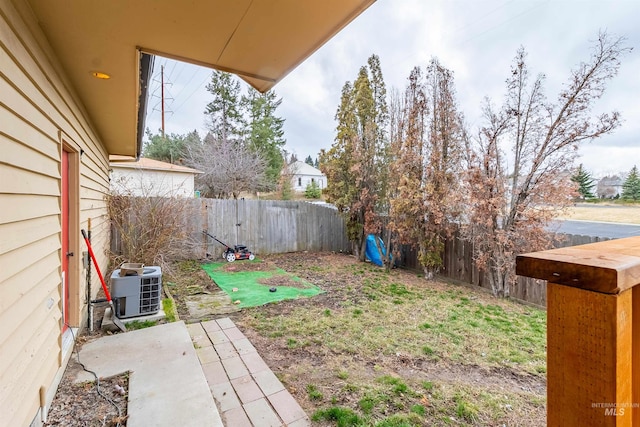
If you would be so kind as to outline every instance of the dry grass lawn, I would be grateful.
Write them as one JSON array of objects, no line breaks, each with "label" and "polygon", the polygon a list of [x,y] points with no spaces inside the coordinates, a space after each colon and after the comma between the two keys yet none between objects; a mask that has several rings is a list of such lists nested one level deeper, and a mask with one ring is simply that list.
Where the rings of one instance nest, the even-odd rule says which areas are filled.
[{"label": "dry grass lawn", "polygon": [[600,205],[587,206],[583,205],[579,205],[570,208],[562,218],[566,219],[592,221],[598,221],[620,223],[640,224],[640,206]]},{"label": "dry grass lawn", "polygon": [[395,427],[472,426],[521,426],[536,427],[545,425],[546,357],[546,313],[538,309],[495,298],[479,290],[440,281],[428,281],[414,272],[398,269],[388,272],[345,255],[323,253],[266,255],[263,260],[274,263],[285,270],[321,287],[326,292],[314,297],[291,300],[243,310],[230,316],[250,340],[266,362],[312,418],[313,426]]}]

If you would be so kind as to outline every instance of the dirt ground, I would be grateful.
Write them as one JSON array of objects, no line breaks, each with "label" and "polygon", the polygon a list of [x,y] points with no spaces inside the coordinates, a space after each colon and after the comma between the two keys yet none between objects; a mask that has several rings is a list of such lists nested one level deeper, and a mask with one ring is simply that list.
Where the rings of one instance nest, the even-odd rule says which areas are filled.
[{"label": "dirt ground", "polygon": [[[79,337],[76,348],[69,362],[49,410],[46,426],[77,427],[92,427],[105,426],[109,427],[126,426],[128,416],[127,411],[128,383],[129,377],[128,373],[106,378],[99,378],[99,389],[95,381],[90,381],[75,383],[74,380],[79,372],[83,370],[83,366],[78,361],[78,350],[87,339],[94,339],[102,335],[101,331],[96,333]],[[82,362],[82,353],[80,349],[80,362]]]},{"label": "dirt ground", "polygon": [[[346,304],[355,304],[365,299],[364,285],[360,277],[349,273],[348,266],[358,264],[354,257],[341,254],[323,253],[295,253],[263,256],[264,265],[235,262],[224,267],[228,272],[277,266],[322,288],[325,292],[312,298],[285,301],[240,311],[235,306],[231,312],[222,307],[219,314],[208,318],[230,317],[247,336],[263,358],[310,416],[318,409],[318,403],[312,400],[308,392],[308,383],[319,384],[325,396],[339,396],[334,403],[347,407],[358,408],[358,402],[344,392],[344,383],[335,379],[330,370],[342,364],[364,376],[377,377],[380,371],[391,372],[403,378],[428,378],[434,381],[478,387],[490,393],[526,393],[543,400],[547,384],[543,377],[517,372],[508,368],[464,365],[445,360],[434,360],[427,357],[408,357],[404,355],[379,355],[365,361],[359,354],[338,354],[328,351],[315,351],[310,347],[289,348],[285,340],[266,336],[248,326],[256,315],[271,317],[284,316],[299,307],[321,306],[329,310],[338,309]],[[119,417],[114,407],[103,398],[98,398],[93,384],[72,384],[71,377],[80,368],[73,355],[49,412],[48,426],[89,426],[126,424],[126,405],[127,375],[101,380],[101,388],[123,409]],[[198,262],[184,263],[177,267],[175,276],[163,278],[163,283],[174,298],[179,318],[188,323],[205,319],[191,317],[185,301],[189,296],[222,292],[201,268]],[[527,419],[507,419],[507,425],[544,426],[545,408],[538,404]],[[413,272],[397,271],[398,279],[409,286],[423,286],[425,281]],[[474,291],[473,298],[496,304],[491,296],[481,291]],[[79,338],[79,349],[87,339],[93,339],[101,334],[97,333]],[[433,282],[430,286],[445,289],[448,284]],[[125,394],[121,396],[116,385],[124,388]]]}]

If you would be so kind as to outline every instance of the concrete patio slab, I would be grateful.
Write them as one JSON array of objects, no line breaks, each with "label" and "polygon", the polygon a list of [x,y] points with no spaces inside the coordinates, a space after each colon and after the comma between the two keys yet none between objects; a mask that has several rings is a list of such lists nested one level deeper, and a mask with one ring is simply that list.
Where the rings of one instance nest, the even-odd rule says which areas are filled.
[{"label": "concrete patio slab", "polygon": [[[95,371],[99,377],[106,377],[130,371],[128,412],[129,416],[127,423],[128,427],[163,426],[195,426],[222,427],[223,423],[212,396],[188,330],[183,322],[176,322],[104,337],[83,345],[80,351],[80,359],[89,370]],[[93,380],[93,376],[81,370],[75,381]]]},{"label": "concrete patio slab", "polygon": [[227,411],[222,414],[228,427],[253,427],[252,423],[251,423],[242,407],[238,407]]},{"label": "concrete patio slab", "polygon": [[216,320],[216,321],[222,330],[236,327],[232,320],[228,318],[222,318]]},{"label": "concrete patio slab", "polygon": [[235,391],[243,404],[245,404],[263,397],[261,390],[250,375],[246,375],[246,376],[230,380]]},{"label": "concrete patio slab", "polygon": [[207,347],[197,348],[196,352],[201,364],[203,365],[220,360],[212,345]]},{"label": "concrete patio slab", "polygon": [[237,355],[233,357],[221,360],[227,374],[228,378],[232,380],[244,376],[248,375],[249,373],[241,358]]},{"label": "concrete patio slab", "polygon": [[235,408],[239,408],[241,404],[239,400],[234,391],[233,387],[230,382],[226,381],[218,384],[211,385],[210,389],[212,394],[220,409],[220,411],[225,412]]},{"label": "concrete patio slab", "polygon": [[219,291],[212,294],[204,294],[189,296],[185,297],[185,303],[191,319],[200,319],[211,316],[215,314],[229,314],[241,310],[238,306],[234,304],[228,295],[223,291]]},{"label": "concrete patio slab", "polygon": [[305,412],[287,390],[284,390],[268,396],[268,400],[286,425],[307,417]]},{"label": "concrete patio slab", "polygon": [[257,427],[280,427],[284,424],[282,422],[267,401],[263,398],[244,404],[243,407],[253,425]]},{"label": "concrete patio slab", "polygon": [[236,352],[235,348],[231,342],[225,342],[218,344],[214,344],[214,348],[218,355],[221,360],[231,358],[237,356],[237,352]]}]

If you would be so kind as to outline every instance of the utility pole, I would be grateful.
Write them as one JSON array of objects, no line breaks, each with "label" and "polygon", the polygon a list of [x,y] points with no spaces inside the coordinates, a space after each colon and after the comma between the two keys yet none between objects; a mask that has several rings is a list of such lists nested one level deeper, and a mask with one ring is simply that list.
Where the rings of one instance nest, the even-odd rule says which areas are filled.
[{"label": "utility pole", "polygon": [[164,91],[164,65],[162,65],[161,68],[161,117],[162,119],[161,124],[162,136],[164,139],[165,135],[165,111],[164,98],[165,100]]}]

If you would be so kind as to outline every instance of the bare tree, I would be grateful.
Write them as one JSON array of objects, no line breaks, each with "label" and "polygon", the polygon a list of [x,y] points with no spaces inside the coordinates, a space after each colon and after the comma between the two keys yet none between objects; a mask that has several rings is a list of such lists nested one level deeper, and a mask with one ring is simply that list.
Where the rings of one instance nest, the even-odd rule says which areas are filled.
[{"label": "bare tree", "polygon": [[[555,103],[546,101],[543,91],[544,75],[539,75],[532,80],[526,62],[526,53],[523,48],[519,49],[513,63],[507,83],[507,94],[503,107],[498,111],[487,101],[484,106],[485,125],[478,134],[475,154],[471,159],[466,179],[469,211],[464,233],[475,245],[475,260],[478,266],[487,273],[494,295],[508,296],[511,284],[515,282],[515,254],[523,252],[541,250],[550,247],[550,239],[545,226],[573,201],[575,186],[570,183],[571,170],[579,144],[612,132],[621,122],[617,111],[596,116],[591,113],[594,104],[604,93],[607,82],[617,74],[622,56],[630,51],[622,38],[613,39],[605,33],[601,33],[594,45],[590,60],[579,64],[572,72],[568,82],[559,94]],[[510,157],[501,149],[503,143],[511,147]],[[508,160],[512,160],[512,169],[508,168]]]},{"label": "bare tree", "polygon": [[242,192],[251,192],[262,191],[268,187],[266,176],[267,163],[265,159],[258,153],[241,143],[225,140],[217,140],[209,133],[202,144],[189,146],[186,163],[191,167],[203,171],[195,179],[197,187],[201,189],[204,197],[217,198],[225,198],[232,197],[237,199]]}]

